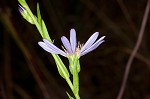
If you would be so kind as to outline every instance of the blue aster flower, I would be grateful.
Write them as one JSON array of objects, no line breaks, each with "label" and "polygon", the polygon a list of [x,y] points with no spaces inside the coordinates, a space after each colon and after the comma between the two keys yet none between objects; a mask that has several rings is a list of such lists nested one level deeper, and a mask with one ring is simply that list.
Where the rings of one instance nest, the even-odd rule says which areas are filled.
[{"label": "blue aster flower", "polygon": [[103,36],[97,40],[99,33],[100,32],[95,32],[87,41],[84,45],[78,44],[77,45],[76,33],[75,29],[71,29],[70,32],[70,41],[64,36],[61,37],[61,40],[63,44],[63,49],[65,50],[62,50],[57,47],[52,43],[45,39],[42,39],[44,40],[37,43],[42,47],[42,48],[48,52],[52,53],[53,54],[59,54],[65,57],[67,57],[69,54],[69,56],[76,55],[79,57],[80,57],[96,49],[100,44],[104,42],[104,40],[105,36]]}]

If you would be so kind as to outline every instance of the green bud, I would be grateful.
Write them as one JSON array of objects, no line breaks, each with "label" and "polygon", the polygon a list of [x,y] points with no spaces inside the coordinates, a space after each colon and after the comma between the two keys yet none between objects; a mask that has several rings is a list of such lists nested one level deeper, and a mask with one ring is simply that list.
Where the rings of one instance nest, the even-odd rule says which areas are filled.
[{"label": "green bud", "polygon": [[19,11],[25,20],[26,19],[29,23],[34,24],[34,21],[33,20],[28,13],[25,8],[20,5],[19,4],[19,9],[18,7]]}]

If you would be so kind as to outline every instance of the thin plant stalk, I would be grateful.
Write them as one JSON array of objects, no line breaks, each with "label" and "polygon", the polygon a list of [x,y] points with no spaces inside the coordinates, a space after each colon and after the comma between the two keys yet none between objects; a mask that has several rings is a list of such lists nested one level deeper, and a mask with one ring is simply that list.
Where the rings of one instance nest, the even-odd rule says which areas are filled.
[{"label": "thin plant stalk", "polygon": [[117,97],[117,99],[122,99],[123,94],[125,89],[128,77],[131,66],[131,65],[136,54],[140,46],[144,33],[144,32],[146,25],[149,13],[150,7],[150,0],[148,0],[147,3],[145,10],[145,11],[142,22],[138,37],[137,41],[133,50],[130,56],[126,65],[126,67],[123,79],[121,87],[119,93]]}]

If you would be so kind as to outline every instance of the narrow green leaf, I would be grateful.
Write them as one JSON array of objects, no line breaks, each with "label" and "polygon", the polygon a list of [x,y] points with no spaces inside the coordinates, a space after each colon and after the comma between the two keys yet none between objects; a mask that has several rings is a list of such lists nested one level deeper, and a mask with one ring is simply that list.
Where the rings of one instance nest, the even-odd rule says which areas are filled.
[{"label": "narrow green leaf", "polygon": [[[42,24],[41,28],[43,33],[43,38],[47,39],[50,38],[48,31],[46,27],[45,23],[42,19]],[[52,40],[50,39],[49,40],[52,42]]]},{"label": "narrow green leaf", "polygon": [[58,71],[62,78],[63,77],[65,80],[66,78],[63,73],[58,63],[56,61],[56,64]]},{"label": "narrow green leaf", "polygon": [[37,3],[37,21],[41,29],[41,35],[43,38],[47,38],[44,36],[45,33],[42,28],[43,28],[42,21],[43,21],[41,17],[40,8],[39,7],[39,3]]},{"label": "narrow green leaf", "polygon": [[[59,73],[65,80],[67,75],[68,79],[70,77],[69,73],[67,69],[61,60],[58,56],[57,54],[56,56],[57,58],[55,60]],[[66,75],[66,76],[65,77],[65,75]]]},{"label": "narrow green leaf", "polygon": [[37,20],[40,26],[42,26],[42,20],[39,7],[39,3],[37,3]]},{"label": "narrow green leaf", "polygon": [[48,38],[50,38],[45,24],[44,20],[42,20],[39,6],[39,3],[37,3],[37,17],[38,19],[37,20],[39,25],[40,25],[42,32],[42,37],[46,39],[49,39],[50,41],[52,40]]}]

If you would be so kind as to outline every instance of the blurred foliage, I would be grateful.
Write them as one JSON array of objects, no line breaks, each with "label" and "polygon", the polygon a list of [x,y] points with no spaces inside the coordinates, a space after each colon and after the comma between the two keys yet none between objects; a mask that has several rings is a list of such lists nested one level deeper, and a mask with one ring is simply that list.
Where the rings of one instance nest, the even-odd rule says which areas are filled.
[{"label": "blurred foliage", "polygon": [[[77,37],[80,42],[83,43],[95,32],[100,32],[101,34],[106,36],[106,41],[96,50],[86,55],[81,58],[80,87],[80,93],[81,99],[115,99],[118,94],[125,68],[126,63],[131,53],[137,39],[138,34],[143,16],[147,0],[136,0],[138,1],[130,0],[80,0],[38,0],[40,1],[32,0],[27,0],[27,2],[34,13],[36,14],[36,5],[39,1],[42,16],[47,26],[51,38],[55,40],[55,45],[61,46],[60,37],[64,35],[69,37],[69,31],[71,28],[75,28],[77,32]],[[65,82],[62,78],[60,78],[52,56],[39,47],[37,43],[38,41],[42,40],[35,27],[24,20],[20,14],[18,10],[18,2],[13,0],[0,0],[0,38],[1,36],[0,49],[1,61],[0,68],[0,96],[3,99],[44,99],[44,95],[46,95],[42,93],[43,90],[48,93],[47,99],[67,99],[67,94],[66,96],[65,90],[70,91]],[[150,28],[148,28],[150,24],[150,20],[149,18],[146,28],[142,43],[138,52],[133,62],[129,76],[126,89],[124,94],[123,99],[150,99],[150,52],[149,40],[150,34]],[[68,64],[67,60],[64,58],[65,63]]]}]

